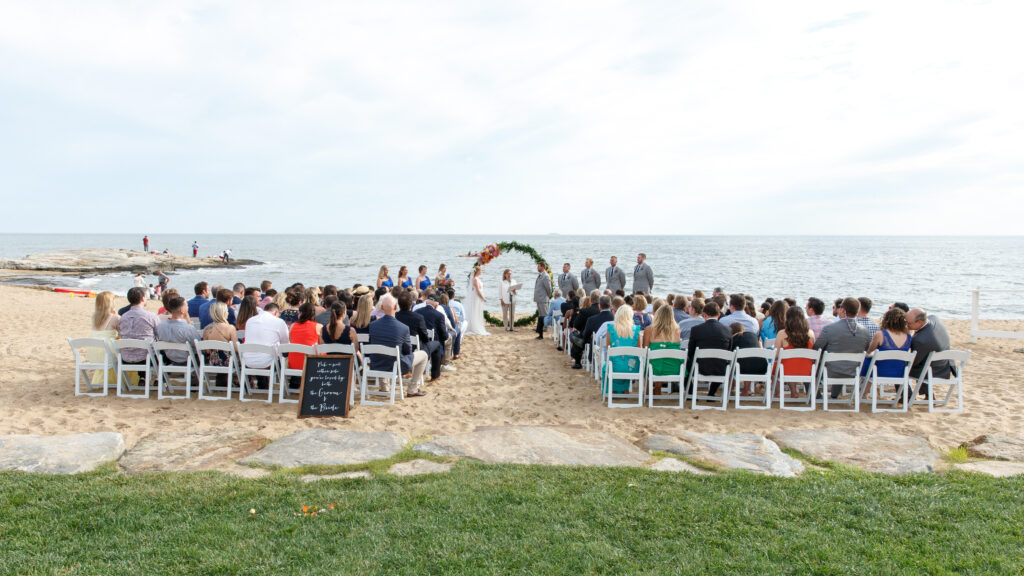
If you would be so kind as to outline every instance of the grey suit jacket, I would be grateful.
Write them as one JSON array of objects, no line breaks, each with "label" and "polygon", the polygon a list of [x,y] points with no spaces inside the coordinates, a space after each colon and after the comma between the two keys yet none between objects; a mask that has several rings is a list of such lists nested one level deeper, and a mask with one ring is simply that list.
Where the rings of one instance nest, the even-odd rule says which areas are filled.
[{"label": "grey suit jacket", "polygon": [[601,279],[600,274],[592,268],[584,268],[580,276],[582,284],[582,288],[589,294],[592,291],[600,288],[601,284]]},{"label": "grey suit jacket", "polygon": [[614,293],[618,290],[624,290],[626,285],[626,278],[622,269],[617,266],[609,266],[606,270],[605,274],[606,280],[606,288]]},{"label": "grey suit jacket", "polygon": [[545,273],[539,273],[535,281],[535,287],[533,297],[533,301],[539,306],[546,310],[552,293],[552,289],[549,276]]},{"label": "grey suit jacket", "polygon": [[580,283],[576,276],[570,272],[569,274],[561,273],[557,276],[557,280],[559,288],[566,297],[568,297],[570,293],[580,288]]},{"label": "grey suit jacket", "polygon": [[[913,335],[911,342],[911,350],[917,352],[910,371],[910,377],[919,378],[924,368],[924,363],[931,352],[950,350],[950,343],[948,331],[937,316],[929,315],[927,324]],[[949,378],[951,370],[950,362],[938,362],[933,365],[933,375],[937,378]]]},{"label": "grey suit jacket", "polygon": [[[820,336],[815,340],[814,349],[837,353],[857,353],[866,352],[871,342],[871,336],[869,330],[864,326],[857,323],[855,319],[841,319],[822,328]],[[829,377],[850,378],[857,375],[858,366],[851,362],[834,362],[829,365]]]},{"label": "grey suit jacket", "polygon": [[654,276],[652,268],[646,262],[638,265],[634,268],[632,293],[640,292],[649,293],[652,291],[654,283]]}]

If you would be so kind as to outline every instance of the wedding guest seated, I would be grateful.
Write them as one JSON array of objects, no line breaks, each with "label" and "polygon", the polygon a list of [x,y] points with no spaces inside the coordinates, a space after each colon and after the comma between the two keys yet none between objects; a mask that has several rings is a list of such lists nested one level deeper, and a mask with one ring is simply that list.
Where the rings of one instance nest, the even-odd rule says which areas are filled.
[{"label": "wedding guest seated", "polygon": [[459,359],[461,351],[461,337],[466,327],[467,321],[465,311],[461,302],[455,299],[456,294],[454,288],[448,288],[447,292],[449,300],[449,306],[457,322],[455,326],[458,335],[453,343],[452,350],[452,356],[453,360]]},{"label": "wedding guest seated", "polygon": [[[610,348],[623,347],[639,347],[639,342],[642,329],[633,322],[634,310],[624,303],[615,314],[614,324],[607,331],[606,346]],[[617,356],[610,358],[613,371],[635,373],[640,372],[640,362],[637,356]],[[603,390],[608,390],[609,385],[613,392],[620,394],[628,392],[631,383],[627,380],[617,379],[609,383],[607,371],[604,371],[602,379]]]},{"label": "wedding guest seated", "polygon": [[233,325],[236,323],[236,316],[234,311],[230,306],[230,304],[233,298],[233,294],[231,290],[222,288],[214,290],[215,300],[211,300],[201,306],[199,318],[200,322],[200,328],[203,329],[213,321],[210,317],[209,308],[214,301],[218,301],[224,303],[229,306],[228,310],[228,322]]},{"label": "wedding guest seated", "polygon": [[[289,330],[289,342],[293,344],[312,346],[323,343],[320,336],[322,326],[315,319],[316,308],[312,301],[307,300],[300,307],[298,320],[292,324]],[[287,357],[289,369],[300,370],[304,368],[305,354],[291,352]],[[301,376],[291,376],[290,380],[292,388],[298,386]]]},{"label": "wedding guest seated", "polygon": [[451,305],[451,301],[448,295],[447,291],[441,290],[438,295],[438,300],[439,310],[445,315],[446,323],[446,328],[449,337],[445,343],[445,356],[443,369],[455,369],[452,360],[454,360],[458,350],[457,346],[460,335],[459,330],[459,323],[456,315]]},{"label": "wedding guest seated", "polygon": [[552,324],[554,311],[562,312],[562,306],[566,301],[562,294],[561,290],[555,289],[553,292],[553,299],[550,301],[549,306],[548,313],[545,320],[545,327],[550,327]]},{"label": "wedding guest seated", "polygon": [[[147,297],[147,288],[132,287],[128,292],[129,309],[120,314],[118,325],[118,338],[123,339],[137,339],[152,343],[156,338],[159,321],[156,315],[144,309],[144,304]],[[121,351],[121,357],[125,363],[136,364],[144,362],[148,354],[144,349],[136,348],[127,348]]]},{"label": "wedding guest seated", "polygon": [[[187,319],[187,305],[185,299],[179,296],[175,296],[168,301],[166,307],[170,317],[162,322],[157,327],[157,341],[176,343],[190,344],[201,338],[201,334]],[[169,350],[164,353],[165,358],[173,364],[184,365],[191,354],[187,351]]]},{"label": "wedding guest seated", "polygon": [[806,309],[808,325],[817,339],[819,337],[823,328],[833,323],[836,319],[831,316],[823,316],[825,304],[820,298],[812,297],[807,300]]},{"label": "wedding guest seated", "polygon": [[[160,298],[162,304],[157,313],[158,317],[161,321],[165,320],[170,317],[170,313],[167,310],[167,304],[172,298],[180,296],[176,288],[169,288],[161,293]],[[185,313],[187,318],[187,305],[186,303]]]},{"label": "wedding guest seated", "polygon": [[608,330],[614,322],[614,316],[617,312],[619,308],[625,304],[625,299],[621,296],[615,296],[611,298],[611,306],[610,311],[612,315],[612,319],[604,322],[596,331],[596,336],[599,342],[605,342],[607,339],[607,332]]},{"label": "wedding guest seated", "polygon": [[[581,362],[585,346],[590,342],[584,334],[587,323],[590,318],[599,314],[601,310],[599,304],[600,295],[598,290],[593,290],[591,294],[586,298],[582,308],[575,314],[572,320],[572,333],[570,336],[571,344],[570,354],[574,362],[571,369],[583,369]],[[608,303],[610,307],[610,299]]]},{"label": "wedding guest seated", "polygon": [[[270,303],[264,308],[264,312],[248,319],[245,330],[245,344],[257,344],[271,347],[284,343],[289,343],[289,330],[287,324],[277,316],[279,312],[276,304]],[[248,367],[258,369],[267,369],[276,359],[274,355],[254,352],[246,352],[243,356],[242,360]],[[264,389],[269,385],[268,378],[263,376],[255,377],[256,387]]]},{"label": "wedding guest seated", "polygon": [[[911,350],[915,351],[916,355],[910,371],[910,377],[919,380],[925,368],[925,363],[930,353],[950,350],[950,341],[947,329],[938,317],[934,315],[928,315],[921,308],[913,308],[906,314],[908,321],[908,328],[914,332],[911,342]],[[948,361],[932,363],[933,377],[938,378],[949,378],[952,371],[953,365]],[[918,392],[923,395],[928,394],[927,385],[923,385]]]},{"label": "wedding guest seated", "polygon": [[706,301],[706,298],[704,292],[700,290],[694,290],[691,299],[701,299],[702,301]]},{"label": "wedding guest seated", "polygon": [[[654,313],[651,325],[643,330],[643,347],[653,350],[680,350],[679,330],[673,314],[673,309],[667,305],[661,305]],[[679,375],[683,360],[674,358],[651,359],[650,364],[653,375],[658,376]],[[654,388],[654,395],[661,394],[663,387],[659,385]]]},{"label": "wedding guest seated", "polygon": [[[418,397],[425,396],[426,392],[420,389],[423,383],[423,375],[427,360],[427,354],[422,350],[412,351],[409,327],[395,319],[396,309],[396,300],[389,294],[382,297],[381,307],[385,316],[369,325],[370,344],[385,346],[389,348],[399,347],[400,356],[399,360],[400,364],[399,371],[403,374],[411,372],[411,378],[408,382],[406,397]],[[371,371],[390,371],[393,367],[394,357],[373,354],[369,354],[368,358]]]},{"label": "wedding guest seated", "polygon": [[[425,305],[412,313],[422,316],[427,330],[433,330],[434,337],[432,341],[428,341],[424,349],[431,358],[431,381],[436,380],[440,375],[440,370],[455,371],[454,366],[444,365],[444,360],[446,345],[449,338],[448,327],[448,322],[443,310],[439,310],[439,305],[435,291],[430,290]],[[439,351],[434,351],[435,346]]]},{"label": "wedding guest seated", "polygon": [[346,324],[347,316],[347,308],[345,304],[339,301],[334,301],[328,311],[329,317],[327,324],[323,325],[321,336],[323,343],[328,344],[339,344],[354,345],[358,353],[358,339],[357,334],[354,328]]},{"label": "wedding guest seated", "polygon": [[[732,335],[730,350],[734,350],[748,348],[761,348],[760,342],[756,334],[746,331],[744,325],[739,322],[732,322],[729,327]],[[760,375],[765,373],[767,369],[767,360],[760,358],[743,358],[738,360],[738,368],[743,374]],[[740,395],[743,396],[750,396],[752,392],[750,381],[742,381]]]},{"label": "wedding guest seated", "polygon": [[[237,345],[238,341],[236,328],[227,322],[227,316],[228,306],[221,302],[215,302],[209,309],[212,322],[203,330],[202,340],[227,342]],[[207,356],[207,363],[212,366],[224,367],[229,365],[229,355],[221,351],[211,350],[206,352]],[[216,374],[216,385],[220,387],[227,387],[227,374]],[[255,308],[255,299],[252,295],[242,300],[245,305],[247,301],[249,307]]]},{"label": "wedding guest seated", "polygon": [[[911,351],[911,342],[906,315],[901,309],[891,308],[883,315],[880,329],[873,337],[868,349],[869,354],[878,351]],[[904,371],[905,363],[896,360],[875,361],[878,376],[886,378],[897,377],[902,377]],[[861,373],[862,377],[868,374],[869,362],[865,362]],[[868,390],[864,390],[864,394],[867,394]]]},{"label": "wedding guest seated", "polygon": [[675,295],[672,302],[673,312],[673,316],[676,323],[677,324],[689,318],[689,314],[685,311],[688,305],[688,299],[683,295]]},{"label": "wedding guest seated", "polygon": [[241,304],[241,300],[245,294],[246,287],[244,283],[238,282],[233,285],[232,290],[233,295],[232,302],[228,305],[236,307]]},{"label": "wedding guest seated", "polygon": [[[861,304],[856,298],[848,297],[843,299],[839,310],[840,318],[835,322],[824,327],[815,342],[813,347],[827,352],[840,353],[857,353],[866,352],[872,339],[867,329],[859,324],[856,319]],[[843,361],[830,363],[828,367],[830,377],[843,378],[852,378],[859,375],[859,367],[856,363]],[[832,385],[831,398],[836,399],[842,389],[842,385]]]},{"label": "wedding guest seated", "polygon": [[316,318],[317,323],[324,325],[328,324],[330,313],[330,309],[333,304],[338,301],[338,296],[334,294],[324,296],[323,303],[324,301],[324,310],[317,313]]},{"label": "wedding guest seated", "polygon": [[761,327],[760,335],[762,343],[770,339],[775,339],[779,331],[784,327],[786,314],[789,307],[785,300],[777,300],[772,303],[764,320]]},{"label": "wedding guest seated", "polygon": [[293,324],[298,321],[299,315],[299,308],[305,300],[302,288],[291,287],[285,291],[285,299],[286,307],[280,311],[279,318],[285,322],[289,327]]},{"label": "wedding guest seated", "polygon": [[[712,301],[705,305],[703,311],[704,322],[691,328],[687,353],[688,365],[692,366],[696,349],[709,349],[730,350],[732,343],[732,336],[730,330],[720,322],[720,310],[717,303]],[[724,376],[729,363],[727,360],[708,359],[701,362],[700,367],[700,374],[712,376]],[[719,387],[719,383],[711,383],[709,387],[709,395],[714,396]]]},{"label": "wedding guest seated", "polygon": [[729,324],[738,322],[743,326],[744,332],[752,334],[754,338],[758,337],[760,328],[756,317],[750,315],[745,308],[749,303],[742,294],[732,294],[729,298],[729,308],[730,312],[727,317]]},{"label": "wedding guest seated", "polygon": [[867,328],[873,339],[879,331],[879,325],[877,324],[868,317],[873,303],[871,299],[866,297],[860,297],[858,299],[860,303],[860,310],[857,317],[857,323]]},{"label": "wedding guest seated", "polygon": [[634,314],[634,323],[641,327],[642,330],[650,326],[653,320],[651,314],[646,311],[647,305],[647,301],[644,295],[639,293],[633,295],[633,304],[632,306],[635,311]]},{"label": "wedding guest seated", "polygon": [[[423,316],[416,312],[412,311],[412,295],[408,292],[403,292],[398,299],[398,311],[394,314],[394,318],[408,327],[410,337],[418,340],[420,350],[424,351],[430,359],[431,365],[431,381],[436,380],[440,375],[443,358],[443,348],[439,342],[432,341],[427,332],[427,326]],[[384,300],[380,303],[382,307]]]},{"label": "wedding guest seated", "polygon": [[687,304],[687,311],[690,316],[682,321],[678,323],[681,340],[689,340],[692,328],[704,323],[704,319],[703,315],[705,304],[704,300],[700,298],[695,298]]},{"label": "wedding guest seated", "polygon": [[326,312],[326,308],[322,305],[321,292],[320,287],[313,286],[305,290],[305,301],[313,303],[316,314]]},{"label": "wedding guest seated", "polygon": [[[238,313],[235,326],[237,330],[244,330],[249,319],[263,312],[259,307],[255,296],[246,296],[243,300],[239,307]],[[211,319],[213,317],[212,306],[211,307]]]},{"label": "wedding guest seated", "polygon": [[898,308],[904,311],[905,314],[909,312],[910,310],[909,306],[906,303],[897,301],[889,307],[891,308]]},{"label": "wedding guest seated", "polygon": [[264,293],[263,297],[259,300],[258,307],[263,310],[267,305],[275,301],[275,298],[278,294],[277,290],[272,288],[268,288]]},{"label": "wedding guest seated", "polygon": [[358,299],[356,306],[356,313],[352,318],[350,324],[358,334],[368,334],[370,325],[372,320],[373,304],[372,297],[365,295]]},{"label": "wedding guest seated", "polygon": [[194,285],[194,289],[195,296],[187,302],[188,308],[188,315],[192,318],[199,318],[201,306],[209,301],[209,296],[210,294],[208,282],[200,282]]},{"label": "wedding guest seated", "polygon": [[[777,333],[775,347],[780,350],[799,349],[812,349],[814,342],[814,335],[809,326],[803,309],[794,305],[787,308],[785,322],[782,329]],[[813,361],[809,359],[795,358],[780,361],[785,375],[804,376],[809,376],[813,367]],[[796,383],[789,383],[789,397],[796,399],[803,397],[797,392]]]},{"label": "wedding guest seated", "polygon": [[787,306],[792,307],[796,306],[797,302],[795,298],[791,297],[786,297],[782,299],[787,303]]}]

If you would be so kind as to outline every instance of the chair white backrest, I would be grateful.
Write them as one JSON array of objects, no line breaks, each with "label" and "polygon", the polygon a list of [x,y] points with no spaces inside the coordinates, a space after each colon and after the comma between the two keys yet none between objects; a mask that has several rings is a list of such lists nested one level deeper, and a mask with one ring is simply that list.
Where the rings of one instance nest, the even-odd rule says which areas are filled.
[{"label": "chair white backrest", "polygon": [[[157,362],[157,387],[158,399],[190,399],[195,362],[190,344],[158,341],[152,344],[153,351]],[[186,359],[184,364],[173,364],[164,356],[167,351],[174,351],[186,353]],[[183,395],[174,394],[178,391],[183,391]],[[183,382],[183,385],[176,385],[175,382]]]},{"label": "chair white backrest", "polygon": [[288,366],[288,359],[286,355],[294,353],[307,355],[316,354],[316,349],[313,345],[287,344],[282,343],[277,346],[277,350],[278,354],[277,359],[278,363],[279,385],[278,387],[279,395],[278,399],[279,403],[297,403],[299,399],[287,397],[291,395],[297,396],[300,392],[301,383],[295,387],[289,386],[290,377],[301,377],[304,369],[290,369]]},{"label": "chair white backrest", "polygon": [[[800,411],[812,411],[816,409],[818,368],[821,356],[821,350],[805,349],[780,349],[778,353],[778,360],[776,366],[775,390],[779,392],[778,397],[780,409],[784,409]],[[812,360],[811,370],[809,375],[786,374],[784,361],[791,359],[807,359]],[[797,399],[790,397],[789,406],[787,406],[787,394],[790,383],[796,387],[803,386],[806,396]]]},{"label": "chair white backrest", "polygon": [[[111,340],[110,345],[117,367],[117,395],[120,397],[137,399],[150,397],[150,386],[155,374],[155,357],[150,343],[140,339]],[[128,363],[123,360],[123,353],[125,349],[143,350],[147,355],[142,363]],[[137,378],[142,380],[142,385],[133,385],[129,376],[131,372],[135,373]]]},{"label": "chair white backrest", "polygon": [[[197,339],[194,343],[199,368],[198,373],[198,398],[206,400],[227,400],[231,398],[239,367],[234,343],[230,342],[211,340],[202,341]],[[210,364],[208,353],[221,353],[227,356],[228,365],[224,366]],[[218,386],[216,382],[216,375],[227,375],[227,386]],[[223,392],[223,396],[216,395],[217,392]],[[211,374],[214,378],[210,378]]]},{"label": "chair white backrest", "polygon": [[236,336],[239,342],[239,343],[243,343],[245,338],[245,330],[243,329],[241,330],[237,330],[236,332]]},{"label": "chair white backrest", "polygon": [[553,311],[552,318],[552,339],[561,344],[561,321],[563,316],[561,311]]},{"label": "chair white backrest", "polygon": [[[861,373],[866,357],[866,353],[839,353],[824,351],[820,363],[818,388],[822,391],[822,403],[824,411],[838,411],[859,412],[863,381]],[[836,362],[841,362],[849,364],[856,364],[855,376],[851,377],[842,377],[834,376],[829,366]],[[832,387],[838,387],[838,398],[832,400]],[[848,392],[850,396],[845,400],[841,397]],[[848,408],[834,408],[838,405],[848,406]]]},{"label": "chair white backrest", "polygon": [[[101,338],[67,338],[68,342],[72,350],[75,363],[75,396],[106,396],[108,392],[110,371],[114,366],[113,355],[106,340]],[[93,375],[86,371],[91,371],[98,375],[102,370],[102,392],[90,392],[97,386],[92,383]],[[97,362],[89,361],[88,354],[83,354],[83,351],[91,351],[104,360]],[[86,381],[86,390],[82,389],[80,380],[84,377]]]},{"label": "chair white backrest", "polygon": [[[390,347],[379,345],[367,344],[361,347],[364,355],[365,361],[361,376],[360,389],[360,403],[370,405],[381,405],[394,404],[397,389],[401,393],[400,398],[405,399],[405,391],[401,366],[401,352],[399,346]],[[390,370],[372,370],[369,357],[373,354],[393,357],[392,365]],[[368,400],[367,396],[384,396],[389,398],[387,402]],[[368,381],[373,378],[378,388],[377,392],[368,390]],[[388,382],[391,383],[389,392],[384,390]]]},{"label": "chair white backrest", "polygon": [[764,340],[763,344],[763,348],[768,349],[773,349],[775,344],[776,338],[768,338]]},{"label": "chair white backrest", "polygon": [[[605,369],[605,383],[609,408],[638,407],[643,407],[645,368],[646,358],[648,350],[640,347],[627,346],[609,347],[607,354],[607,361]],[[613,359],[620,357],[634,357],[638,363],[636,372],[618,372],[614,370]],[[630,388],[621,394],[613,391],[613,380],[627,380]],[[635,399],[636,403],[615,403],[614,399]]]},{"label": "chair white backrest", "polygon": [[[687,365],[686,361],[687,353],[685,349],[664,349],[658,350],[648,349],[645,376],[647,387],[648,406],[652,408],[670,408],[681,409],[685,406],[686,389],[685,374]],[[660,375],[654,375],[652,361],[660,359],[675,359],[681,361],[680,368],[678,374]],[[677,400],[677,405],[656,405],[654,400]],[[661,386],[663,392],[666,385],[670,388],[667,394],[655,394],[656,387]],[[671,392],[672,384],[678,388],[676,393]]]},{"label": "chair white backrest", "polygon": [[[735,361],[732,373],[732,384],[729,388],[733,394],[735,409],[770,409],[772,389],[772,380],[774,372],[775,350],[760,348],[742,348],[735,351]],[[741,360],[760,359],[765,361],[766,367],[763,372],[753,373],[746,373],[742,371]],[[760,395],[741,396],[740,388],[744,383],[761,384],[764,392]],[[750,404],[743,404],[744,401],[755,402]]]},{"label": "chair white backrest", "polygon": [[[240,369],[239,400],[243,402],[258,400],[269,403],[273,401],[274,388],[277,381],[277,370],[278,364],[276,360],[277,354],[275,347],[266,345],[242,343],[238,345],[238,350]],[[263,368],[251,367],[245,361],[245,354],[259,354],[269,356],[269,366]],[[252,377],[266,377],[268,381],[266,391],[257,389],[253,384]],[[255,398],[255,396],[266,394],[266,398]]]},{"label": "chair white backrest", "polygon": [[[872,412],[906,412],[909,408],[908,403],[910,388],[909,372],[917,353],[913,351],[905,351],[891,350],[889,351],[875,351],[871,358],[865,383],[871,393],[872,401]],[[902,374],[896,377],[882,377],[878,375],[878,363],[884,361],[895,361],[904,363]],[[893,387],[893,393],[889,394],[886,389],[887,385]],[[880,408],[879,405],[892,407],[890,408]],[[894,408],[901,403],[903,408]]]},{"label": "chair white backrest", "polygon": [[[718,349],[702,349],[698,347],[695,351],[691,366],[688,389],[688,393],[691,400],[691,409],[698,410],[715,409],[724,411],[727,407],[729,396],[729,389],[734,361],[734,351]],[[709,360],[725,361],[727,365],[724,375],[708,375],[700,373],[700,366],[702,362],[706,365]],[[709,393],[713,384],[718,384],[718,388],[722,391],[721,396],[721,404],[714,406],[697,405],[698,400],[712,401],[719,399]],[[702,386],[707,389],[707,393],[703,395],[699,394]]]},{"label": "chair white backrest", "polygon": [[369,344],[370,340],[369,333],[357,333],[357,340],[360,345]]},{"label": "chair white backrest", "polygon": [[[963,374],[969,355],[969,351],[955,350],[946,350],[929,354],[924,363],[917,384],[914,389],[912,399],[912,404],[922,404],[928,406],[929,412],[950,413],[959,413],[963,411]],[[933,363],[943,361],[951,363],[951,369],[949,378],[938,378],[933,375]],[[935,401],[935,386],[947,386],[947,391],[944,399],[940,402]],[[927,386],[927,400],[921,400],[917,399],[922,386]],[[957,403],[955,408],[948,408],[951,399],[955,390],[957,397]],[[939,405],[944,409],[935,409]]]}]

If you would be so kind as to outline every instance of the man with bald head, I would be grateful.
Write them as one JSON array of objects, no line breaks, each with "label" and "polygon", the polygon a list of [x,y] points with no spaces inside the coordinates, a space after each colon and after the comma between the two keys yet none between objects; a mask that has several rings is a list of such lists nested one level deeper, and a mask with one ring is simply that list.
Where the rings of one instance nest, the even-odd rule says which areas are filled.
[{"label": "man with bald head", "polygon": [[[413,373],[407,385],[407,397],[423,397],[427,393],[421,389],[427,358],[427,354],[421,350],[412,351],[409,327],[395,318],[397,301],[391,294],[386,294],[381,297],[379,304],[384,316],[369,324],[369,344],[380,345],[390,348],[398,347],[400,354],[399,360],[401,364],[400,370],[402,374]],[[378,354],[369,354],[370,370],[388,371],[392,369],[394,361],[392,357]]]},{"label": "man with bald head", "polygon": [[[937,316],[927,314],[923,309],[913,308],[906,313],[908,329],[914,332],[911,341],[911,350],[916,352],[916,356],[910,371],[910,377],[916,379],[920,378],[925,367],[924,363],[930,353],[949,350],[950,344],[948,331]],[[950,378],[951,364],[947,361],[933,363],[933,375],[937,378]],[[923,385],[919,393],[927,395],[927,387]]]}]

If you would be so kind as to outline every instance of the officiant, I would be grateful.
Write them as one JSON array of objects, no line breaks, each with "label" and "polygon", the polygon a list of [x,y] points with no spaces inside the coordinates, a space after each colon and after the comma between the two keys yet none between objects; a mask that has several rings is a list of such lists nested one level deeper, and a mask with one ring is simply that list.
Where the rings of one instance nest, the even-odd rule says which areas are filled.
[{"label": "officiant", "polygon": [[517,290],[521,285],[515,283],[510,269],[505,269],[502,274],[502,278],[499,289],[499,293],[502,310],[503,323],[506,331],[514,332],[515,316],[515,298]]}]

